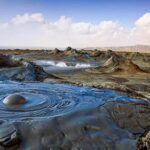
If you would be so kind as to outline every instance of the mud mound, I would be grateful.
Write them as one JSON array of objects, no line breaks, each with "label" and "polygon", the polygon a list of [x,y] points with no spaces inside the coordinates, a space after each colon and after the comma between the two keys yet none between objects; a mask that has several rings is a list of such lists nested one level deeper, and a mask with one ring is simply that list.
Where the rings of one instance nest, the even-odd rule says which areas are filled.
[{"label": "mud mound", "polygon": [[21,65],[21,62],[18,61],[13,59],[12,56],[8,55],[6,55],[0,54],[0,68],[11,67],[16,67]]},{"label": "mud mound", "polygon": [[114,67],[119,65],[122,60],[123,62],[123,58],[117,55],[113,54],[113,55],[109,57],[103,65],[103,67]]},{"label": "mud mound", "polygon": [[[49,77],[47,76],[51,77],[51,75],[49,75],[44,71],[42,67],[39,66],[32,62],[24,62],[24,66],[20,69],[17,69],[17,73],[12,76],[11,79],[15,80],[24,81],[42,81],[47,77]],[[53,75],[52,76],[53,78]]]},{"label": "mud mound", "polygon": [[67,48],[64,52],[65,55],[77,56],[79,54],[77,50],[75,49],[69,48],[71,49]]},{"label": "mud mound", "polygon": [[100,71],[104,73],[121,73],[119,74],[123,73],[123,74],[127,73],[132,74],[136,73],[140,73],[144,72],[139,66],[135,64],[130,60],[123,57],[119,56],[115,54],[113,54],[100,68],[99,66]]}]

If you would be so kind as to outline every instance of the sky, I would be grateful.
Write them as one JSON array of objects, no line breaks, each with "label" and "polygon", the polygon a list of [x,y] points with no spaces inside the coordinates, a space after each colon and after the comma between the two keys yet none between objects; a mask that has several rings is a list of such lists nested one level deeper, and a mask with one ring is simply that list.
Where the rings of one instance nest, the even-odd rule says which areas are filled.
[{"label": "sky", "polygon": [[144,45],[150,45],[150,0],[0,0],[0,46],[30,47],[34,46],[39,47],[66,47],[68,46],[77,47],[120,46],[143,44]]}]

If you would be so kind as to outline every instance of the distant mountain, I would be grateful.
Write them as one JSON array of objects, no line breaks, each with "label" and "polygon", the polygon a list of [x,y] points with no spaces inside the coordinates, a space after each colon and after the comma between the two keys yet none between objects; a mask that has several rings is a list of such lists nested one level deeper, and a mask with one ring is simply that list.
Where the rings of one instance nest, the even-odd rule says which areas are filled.
[{"label": "distant mountain", "polygon": [[26,46],[17,46],[19,47],[15,46],[0,46],[0,49],[11,49],[9,50],[20,49],[22,50],[27,49],[34,50],[38,50],[47,49],[45,50],[50,49],[56,49],[53,47],[47,47],[33,46],[32,47]]},{"label": "distant mountain", "polygon": [[[133,46],[128,46],[112,47],[91,47],[81,48],[81,47],[76,49],[78,49],[78,50],[82,49],[89,50],[95,50],[95,49],[104,51],[109,50],[118,51],[125,52],[123,51],[128,52],[139,52],[150,53],[150,45],[137,45]],[[14,47],[6,46],[0,46],[0,49],[12,49],[10,50],[17,49],[26,49],[37,50],[41,50],[43,49],[48,50],[52,50],[56,48],[52,47],[19,47],[15,46],[17,47],[12,46]],[[56,47],[59,48],[61,50],[67,49],[63,47]],[[72,47],[75,48],[77,47]]]},{"label": "distant mountain", "polygon": [[105,50],[103,51],[110,49],[110,50],[119,51],[123,51],[127,52],[125,51],[130,52],[141,52],[150,53],[150,46],[146,45],[137,45],[133,46],[129,46],[115,47],[88,47],[84,49],[88,50],[92,50],[96,49],[101,50]]}]

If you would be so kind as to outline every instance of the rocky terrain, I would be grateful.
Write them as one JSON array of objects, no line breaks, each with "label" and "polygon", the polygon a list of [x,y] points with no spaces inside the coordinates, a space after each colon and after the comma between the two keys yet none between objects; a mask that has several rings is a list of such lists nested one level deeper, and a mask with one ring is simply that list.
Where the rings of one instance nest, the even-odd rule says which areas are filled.
[{"label": "rocky terrain", "polygon": [[[92,150],[132,150],[136,149],[141,150],[150,150],[149,134],[150,124],[150,53],[144,53],[120,52],[115,52],[111,50],[106,51],[92,50],[78,50],[68,47],[64,52],[58,49],[52,50],[0,50],[0,57],[0,114],[0,150],[6,149],[13,150],[21,149],[44,150]],[[18,94],[22,96],[30,102],[21,106],[13,108],[6,107],[3,103],[5,97],[13,94]],[[16,136],[8,137],[12,131],[18,134]],[[47,64],[37,63],[38,60],[43,60]],[[4,141],[4,135],[6,138]]]}]

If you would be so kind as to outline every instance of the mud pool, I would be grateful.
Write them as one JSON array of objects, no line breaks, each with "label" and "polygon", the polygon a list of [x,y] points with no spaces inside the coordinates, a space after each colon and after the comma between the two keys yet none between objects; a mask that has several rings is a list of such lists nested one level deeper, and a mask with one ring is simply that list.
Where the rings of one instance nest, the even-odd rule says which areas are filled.
[{"label": "mud pool", "polygon": [[[101,90],[93,88],[87,87],[83,87],[75,86],[67,84],[52,84],[36,82],[26,83],[11,81],[0,81],[0,118],[6,120],[14,120],[18,119],[31,118],[48,117],[61,115],[75,111],[82,110],[90,108],[95,108],[104,104],[108,102],[116,101],[117,102],[121,101],[130,102],[142,102],[142,101],[132,98],[112,90]],[[3,101],[7,96],[12,94],[15,94],[23,96],[27,101],[26,103],[17,107],[10,107],[4,104]]]},{"label": "mud pool", "polygon": [[61,61],[45,60],[34,60],[36,61],[32,61],[36,64],[42,67],[45,71],[50,73],[53,72],[53,73],[56,72],[61,72],[70,71],[74,71],[79,70],[85,68],[89,68],[96,67],[96,64],[94,63],[87,63],[75,61]]}]

